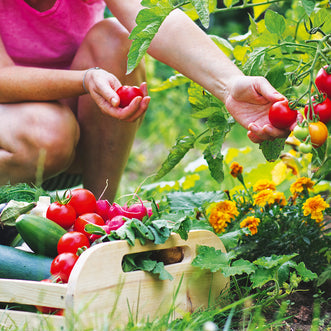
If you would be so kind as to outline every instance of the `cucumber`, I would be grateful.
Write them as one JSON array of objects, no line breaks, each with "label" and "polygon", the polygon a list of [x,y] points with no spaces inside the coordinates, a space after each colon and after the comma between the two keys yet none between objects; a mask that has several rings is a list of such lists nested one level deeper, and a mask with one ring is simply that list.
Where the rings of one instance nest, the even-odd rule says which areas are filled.
[{"label": "cucumber", "polygon": [[67,231],[59,225],[53,221],[41,216],[29,214],[23,214],[17,218],[16,223],[16,228],[21,237],[34,253],[54,258],[58,255],[57,250],[57,244],[59,240]]},{"label": "cucumber", "polygon": [[34,280],[39,281],[50,277],[50,267],[53,259],[51,258],[24,251],[10,246],[0,245],[0,278],[16,279],[27,280]]}]

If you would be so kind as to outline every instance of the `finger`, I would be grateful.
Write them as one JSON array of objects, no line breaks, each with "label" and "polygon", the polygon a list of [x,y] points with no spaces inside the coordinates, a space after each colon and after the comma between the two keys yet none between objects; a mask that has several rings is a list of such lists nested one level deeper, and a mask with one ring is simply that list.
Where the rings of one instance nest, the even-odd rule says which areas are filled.
[{"label": "finger", "polygon": [[137,120],[139,118],[144,115],[144,114],[147,110],[150,101],[150,97],[144,97],[142,101],[141,100],[140,108],[130,117],[126,119],[126,121],[133,122]]},{"label": "finger", "polygon": [[280,138],[284,138],[288,136],[290,132],[290,130],[281,130],[274,127],[271,125],[267,124],[263,126],[262,131],[265,136],[269,137],[269,139],[272,138],[274,139],[279,137]]},{"label": "finger", "polygon": [[248,131],[247,134],[248,138],[254,143],[259,143],[263,142],[263,139],[262,139],[255,135],[252,131]]},{"label": "finger", "polygon": [[140,89],[143,93],[144,96],[148,96],[148,91],[147,84],[148,83],[144,82],[142,84],[141,82]]},{"label": "finger", "polygon": [[268,80],[262,77],[258,77],[256,80],[256,84],[255,84],[257,92],[271,102],[274,103],[274,102],[286,99],[287,98],[280,93],[270,84]]}]

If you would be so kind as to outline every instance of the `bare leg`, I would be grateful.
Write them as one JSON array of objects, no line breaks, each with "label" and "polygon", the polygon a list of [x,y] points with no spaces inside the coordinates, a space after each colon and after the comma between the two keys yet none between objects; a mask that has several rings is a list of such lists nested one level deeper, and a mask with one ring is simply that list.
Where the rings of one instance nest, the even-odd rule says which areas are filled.
[{"label": "bare leg", "polygon": [[[139,127],[141,120],[131,123],[120,121],[103,114],[92,100],[88,94],[78,98],[77,117],[80,127],[81,136],[78,148],[78,156],[82,169],[84,186],[92,191],[98,197],[105,188],[107,179],[109,186],[103,197],[113,201],[122,175],[126,165],[136,132]],[[114,19],[109,19],[98,24],[88,33],[73,62],[72,69],[84,69],[97,66],[112,73],[125,85],[138,85],[145,80],[143,64],[130,74],[126,76],[127,62],[127,55],[130,45],[127,30]]]},{"label": "bare leg", "polygon": [[75,154],[75,150],[79,137],[79,128],[76,120],[72,112],[69,108],[58,103],[34,102],[29,103],[9,104],[4,104],[0,105],[0,186],[8,183],[13,184],[21,182],[34,183],[36,180],[37,167],[41,167],[43,180],[53,175],[66,170],[73,161]]}]

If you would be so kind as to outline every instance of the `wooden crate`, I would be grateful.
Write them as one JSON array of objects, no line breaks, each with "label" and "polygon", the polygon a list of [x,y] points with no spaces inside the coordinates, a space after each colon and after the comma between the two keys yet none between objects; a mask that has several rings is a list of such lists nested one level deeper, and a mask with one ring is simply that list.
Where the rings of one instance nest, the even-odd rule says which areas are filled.
[{"label": "wooden crate", "polygon": [[[74,268],[67,284],[59,284],[20,280],[0,279],[0,302],[45,306],[64,309],[64,316],[47,315],[9,309],[0,311],[0,325],[8,327],[15,325],[19,327],[26,325],[27,329],[35,330],[37,325],[43,324],[45,330],[54,328],[61,330],[74,329],[73,322],[76,329],[84,329],[91,326],[94,330],[102,329],[107,320],[111,320],[111,325],[125,324],[131,315],[137,320],[148,317],[150,320],[167,312],[175,304],[173,317],[177,318],[186,312],[190,312],[200,307],[206,307],[215,303],[220,293],[229,286],[229,279],[224,277],[220,272],[214,273],[194,267],[190,264],[196,255],[196,249],[198,245],[204,245],[225,251],[224,246],[219,238],[212,232],[203,230],[193,230],[189,234],[188,240],[183,240],[176,234],[172,234],[165,244],[157,245],[150,243],[142,246],[138,240],[133,247],[123,240],[98,244],[88,249],[81,255]],[[183,259],[179,262],[165,265],[166,270],[173,276],[174,280],[161,280],[147,272],[140,271],[124,272],[122,268],[122,260],[125,255],[149,251],[171,250],[180,247],[183,251]]]}]

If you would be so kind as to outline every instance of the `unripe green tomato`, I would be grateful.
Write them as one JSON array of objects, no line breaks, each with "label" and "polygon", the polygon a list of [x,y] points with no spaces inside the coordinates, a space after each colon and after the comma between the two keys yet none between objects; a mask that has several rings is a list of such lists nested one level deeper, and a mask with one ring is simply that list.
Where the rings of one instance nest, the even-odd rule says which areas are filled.
[{"label": "unripe green tomato", "polygon": [[293,130],[293,134],[296,138],[300,140],[304,140],[308,135],[309,134],[309,130],[308,127],[302,127],[298,125],[296,126],[295,126]]},{"label": "unripe green tomato", "polygon": [[312,145],[309,143],[301,143],[299,146],[299,151],[306,154],[306,153],[310,153],[312,150]]}]

